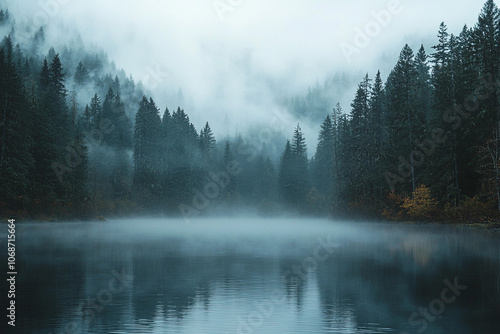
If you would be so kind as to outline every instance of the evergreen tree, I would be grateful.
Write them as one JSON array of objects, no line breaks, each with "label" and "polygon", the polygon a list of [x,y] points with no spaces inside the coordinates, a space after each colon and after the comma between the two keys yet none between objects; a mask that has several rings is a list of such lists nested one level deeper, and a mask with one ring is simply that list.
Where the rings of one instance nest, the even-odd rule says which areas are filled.
[{"label": "evergreen tree", "polygon": [[[440,128],[447,129],[447,138],[449,138],[442,146],[438,148],[439,159],[428,164],[428,175],[431,175],[427,183],[432,183],[432,189],[439,197],[456,206],[459,205],[461,190],[459,176],[459,170],[460,168],[458,159],[459,151],[459,147],[460,127],[452,125],[450,129],[450,121],[454,120],[458,104],[457,95],[457,65],[459,64],[457,39],[453,36],[448,34],[446,25],[442,23],[439,29],[438,36],[439,44],[433,47],[437,51],[433,56],[433,75],[432,80],[435,94],[434,107],[436,114],[433,119],[433,123],[436,128]],[[435,182],[431,182],[433,178]]]},{"label": "evergreen tree", "polygon": [[207,170],[212,170],[216,168],[215,164],[216,152],[216,141],[208,122],[206,122],[205,127],[200,131],[199,140],[200,145],[200,149],[202,153],[202,158],[204,163]]},{"label": "evergreen tree", "polygon": [[89,73],[85,66],[80,61],[75,71],[74,77],[73,78],[76,84],[79,85],[84,85],[90,81],[90,78]]},{"label": "evergreen tree", "polygon": [[135,139],[134,152],[134,186],[137,192],[137,198],[144,202],[149,201],[149,205],[156,201],[160,186],[159,177],[159,158],[159,138],[161,121],[157,107],[152,99],[148,100],[144,95],[138,111],[136,115],[135,130],[134,141]]},{"label": "evergreen tree", "polygon": [[49,67],[46,58],[43,62],[39,80],[39,107],[35,116],[34,127],[34,132],[35,144],[34,148],[35,168],[34,172],[35,176],[35,197],[40,199],[43,198],[49,202],[66,197],[63,176],[68,170],[61,162],[67,154],[66,149],[71,135],[72,129],[70,122],[69,112],[66,103],[66,90],[64,84],[64,75],[61,63],[58,55],[56,53]]},{"label": "evergreen tree", "polygon": [[371,148],[369,152],[369,174],[373,181],[373,199],[377,201],[385,197],[387,187],[384,176],[384,171],[387,167],[384,163],[388,150],[387,121],[386,100],[385,91],[379,70],[375,77],[373,86],[370,93],[369,108],[369,116],[368,121],[370,130],[369,133],[370,137],[368,140],[370,144]]},{"label": "evergreen tree", "polygon": [[[86,125],[89,129],[94,129],[99,130],[102,124],[101,125],[102,115],[102,109],[101,100],[99,96],[95,93],[91,100],[90,105],[88,112],[85,116]],[[99,138],[100,141],[103,138]]]},{"label": "evergreen tree", "polygon": [[343,116],[343,112],[340,103],[337,103],[332,112],[332,130],[333,152],[332,150],[333,162],[332,181],[333,183],[331,192],[332,196],[331,202],[333,207],[336,207],[340,201],[339,197],[342,191],[341,181],[342,181],[341,173],[342,163],[344,162],[341,156],[341,149],[342,141],[341,132],[341,119]]},{"label": "evergreen tree", "polygon": [[327,197],[331,197],[331,193],[334,186],[333,174],[334,156],[334,131],[332,122],[330,116],[327,116],[322,125],[318,139],[318,144],[316,150],[312,172],[312,179],[313,185],[319,192],[321,194]]},{"label": "evergreen tree", "polygon": [[[414,141],[422,136],[424,130],[425,116],[421,110],[419,110],[417,88],[418,74],[414,54],[411,48],[406,44],[401,52],[397,63],[388,78],[386,85],[386,91],[388,111],[388,127],[390,138],[390,145],[389,149],[391,153],[388,157],[387,165],[395,169],[404,170],[403,180],[409,180],[409,183],[405,182],[400,186],[400,191],[410,194],[416,189],[417,182],[416,163],[410,156],[416,149]],[[387,182],[393,185],[394,183],[386,172]]]},{"label": "evergreen tree", "polygon": [[[487,97],[481,104],[481,120],[479,124],[480,133],[478,133],[479,137],[482,142],[481,147],[488,147],[496,150],[500,150],[500,89],[498,84],[500,64],[500,11],[493,0],[487,0],[479,16],[471,35],[473,58],[480,74],[484,81],[488,82],[485,87],[481,87],[480,94]],[[489,169],[492,173],[490,176],[484,176],[491,179],[500,180],[500,170],[497,163],[493,165],[497,168]],[[495,193],[500,194],[500,182],[497,182]],[[500,152],[493,152],[493,156],[499,156]],[[500,203],[500,195],[497,195],[497,203]],[[494,137],[495,142],[491,144],[491,137]]]},{"label": "evergreen tree", "polygon": [[54,115],[54,120],[56,123],[56,129],[57,133],[52,134],[56,137],[56,141],[59,149],[63,150],[69,141],[71,134],[71,124],[69,112],[66,100],[67,95],[67,91],[65,87],[64,71],[58,53],[53,58],[50,65],[49,80],[50,106]]},{"label": "evergreen tree", "polygon": [[293,155],[290,142],[291,141],[287,140],[284,151],[282,154],[280,164],[278,179],[279,188],[282,198],[285,202],[290,203],[294,201],[293,193],[294,191],[292,166],[293,162]]},{"label": "evergreen tree", "polygon": [[200,165],[196,160],[200,158],[199,141],[197,132],[184,110],[178,107],[170,119],[170,141],[171,149],[168,156],[168,164],[169,168],[167,196],[171,202],[178,203],[188,201],[192,199],[193,195],[193,190],[200,182],[201,174]]},{"label": "evergreen tree", "polygon": [[33,140],[31,131],[32,125],[27,101],[23,89],[21,79],[13,63],[10,38],[8,38],[4,49],[0,49],[0,169],[0,181],[1,187],[0,200],[13,210],[25,209],[31,195],[31,182],[30,175],[34,162],[32,154]]},{"label": "evergreen tree", "polygon": [[295,129],[291,144],[288,140],[281,160],[279,179],[280,177],[279,184],[282,195],[286,203],[294,206],[297,208],[303,208],[305,205],[306,195],[309,189],[307,149],[305,139],[299,125]]},{"label": "evergreen tree", "polygon": [[425,49],[422,44],[419,50],[415,57],[417,76],[416,88],[417,94],[418,113],[425,116],[425,124],[428,125],[430,124],[432,115],[432,91],[430,69],[428,62],[428,57],[426,53]]},{"label": "evergreen tree", "polygon": [[372,186],[368,177],[370,161],[371,150],[373,150],[372,143],[370,140],[372,136],[369,121],[370,115],[369,100],[370,88],[370,80],[367,74],[359,85],[354,99],[351,105],[351,117],[350,121],[351,137],[348,142],[351,152],[349,163],[351,170],[351,184],[347,195],[352,201],[359,202],[365,202],[370,200],[370,191]]},{"label": "evergreen tree", "polygon": [[0,10],[0,26],[2,26],[6,24],[9,20],[10,18],[10,14],[8,10],[4,11],[1,8]]},{"label": "evergreen tree", "polygon": [[103,103],[101,115],[99,119],[99,124],[103,134],[103,144],[116,148],[127,149],[132,147],[132,136],[131,123],[125,111],[125,107],[121,99],[119,94],[115,94],[112,88],[110,87]]}]

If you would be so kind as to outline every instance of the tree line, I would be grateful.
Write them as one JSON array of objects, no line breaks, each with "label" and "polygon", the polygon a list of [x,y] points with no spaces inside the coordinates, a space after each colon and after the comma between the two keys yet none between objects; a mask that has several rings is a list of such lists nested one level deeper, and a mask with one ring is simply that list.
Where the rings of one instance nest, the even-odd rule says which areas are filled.
[{"label": "tree line", "polygon": [[[422,45],[416,52],[408,45],[404,46],[394,67],[384,82],[379,70],[372,79],[368,74],[360,82],[348,113],[338,103],[322,122],[314,154],[309,159],[306,140],[300,126],[290,130],[291,138],[284,143],[281,157],[275,159],[265,146],[250,147],[248,138],[236,137],[217,141],[208,122],[198,131],[182,108],[160,111],[153,98],[145,96],[140,86],[121,71],[103,74],[105,57],[68,49],[61,54],[52,49],[44,56],[39,50],[44,40],[43,28],[34,34],[29,48],[22,49],[16,42],[15,28],[3,39],[0,50],[0,207],[2,214],[37,219],[95,217],[99,215],[126,215],[136,213],[165,213],[192,217],[214,209],[240,208],[249,204],[258,211],[269,214],[287,211],[330,216],[436,219],[481,219],[497,216],[500,211],[500,89],[498,85],[500,58],[500,13],[493,0],[487,0],[474,27],[466,27],[457,35],[449,32],[444,22],[438,29],[437,42],[429,53]],[[325,94],[310,93],[307,105],[324,105]],[[9,12],[0,10],[0,26],[15,25]],[[67,70],[62,59],[73,66]],[[313,102],[315,95],[321,96],[321,101]]]},{"label": "tree line", "polygon": [[493,0],[487,0],[474,27],[465,26],[458,35],[449,32],[444,22],[439,26],[436,42],[429,56],[423,45],[415,53],[408,44],[403,47],[398,60],[384,84],[378,71],[372,80],[367,74],[358,86],[349,114],[344,114],[338,105],[323,123],[315,156],[312,163],[313,184],[319,192],[327,197],[327,201],[350,211],[371,211],[375,214],[382,212],[387,217],[401,218],[409,213],[402,202],[414,200],[424,193],[429,201],[420,203],[423,211],[432,211],[433,217],[464,218],[494,216],[500,211],[499,136],[500,113],[498,77],[499,73],[500,29],[499,11]]}]

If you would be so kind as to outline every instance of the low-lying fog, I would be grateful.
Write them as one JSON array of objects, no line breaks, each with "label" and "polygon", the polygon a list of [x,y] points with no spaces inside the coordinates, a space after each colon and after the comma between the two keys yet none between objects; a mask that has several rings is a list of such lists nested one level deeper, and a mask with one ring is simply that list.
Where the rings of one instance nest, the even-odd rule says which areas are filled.
[{"label": "low-lying fog", "polygon": [[[138,244],[151,245],[160,245],[164,248],[171,248],[172,244],[176,244],[177,249],[203,256],[200,250],[215,249],[219,246],[229,247],[236,252],[266,256],[271,252],[292,253],[319,245],[330,250],[336,248],[340,250],[346,247],[368,248],[381,244],[392,251],[409,251],[416,247],[425,248],[430,252],[443,247],[443,242],[450,243],[466,237],[468,241],[485,238],[483,234],[458,227],[430,226],[351,222],[322,219],[287,218],[256,218],[203,218],[190,220],[166,218],[117,219],[103,222],[59,224],[55,223],[22,224],[20,242],[28,239],[31,247],[39,244],[41,250],[50,243],[61,244],[65,246],[90,248],[94,245],[120,246],[125,247]],[[483,246],[491,245],[481,249],[481,256],[490,255],[494,258],[498,255],[494,237],[491,244],[481,240]]]},{"label": "low-lying fog", "polygon": [[[72,333],[154,333],[163,332],[186,333],[412,333],[425,328],[427,333],[498,333],[500,329],[497,319],[500,308],[500,245],[498,233],[442,226],[338,222],[295,218],[258,219],[218,218],[192,220],[188,225],[183,219],[149,219],[145,218],[91,223],[52,223],[18,224],[16,233],[18,270],[16,289],[20,333],[46,332],[63,333],[68,328],[76,328]],[[460,287],[453,296],[448,288],[445,293],[448,303],[438,310],[443,289],[454,284]],[[427,319],[419,311],[430,307],[436,312]]]}]

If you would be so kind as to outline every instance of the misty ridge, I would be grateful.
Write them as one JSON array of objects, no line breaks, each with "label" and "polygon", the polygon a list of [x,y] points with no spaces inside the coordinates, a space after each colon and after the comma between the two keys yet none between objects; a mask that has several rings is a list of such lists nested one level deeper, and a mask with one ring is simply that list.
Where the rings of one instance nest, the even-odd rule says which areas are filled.
[{"label": "misty ridge", "polygon": [[[244,128],[219,135],[212,130],[211,123],[222,120],[206,118],[198,129],[190,117],[200,118],[204,116],[189,110],[193,100],[205,97],[187,95],[181,87],[173,89],[170,80],[154,69],[144,79],[149,86],[168,85],[169,106],[159,106],[149,88],[109,60],[106,51],[84,44],[77,30],[66,44],[54,41],[53,26],[34,27],[33,22],[17,21],[7,7],[0,7],[0,33],[3,37],[0,46],[0,215],[27,220],[103,219],[112,216],[157,215],[180,216],[187,222],[206,215],[290,216],[296,214],[311,216],[406,220],[474,221],[487,222],[498,218],[500,211],[500,111],[498,78],[500,66],[500,13],[494,1],[487,0],[474,26],[451,33],[445,23],[436,28],[437,39],[415,50],[405,44],[390,72],[385,74],[374,67],[372,74],[362,76],[350,105],[341,104],[354,80],[349,74],[338,72],[298,94],[276,93],[264,124],[250,123]],[[259,92],[250,90],[246,93],[257,100]],[[279,87],[278,81],[269,83],[269,87]],[[319,133],[311,133],[312,128],[319,128]]]}]

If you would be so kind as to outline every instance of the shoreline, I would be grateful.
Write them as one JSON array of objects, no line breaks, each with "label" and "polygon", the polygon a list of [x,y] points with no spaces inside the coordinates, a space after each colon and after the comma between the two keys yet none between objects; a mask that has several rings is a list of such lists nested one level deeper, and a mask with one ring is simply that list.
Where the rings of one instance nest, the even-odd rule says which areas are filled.
[{"label": "shoreline", "polygon": [[[353,223],[379,223],[395,225],[413,225],[442,226],[467,228],[481,230],[485,230],[500,231],[500,221],[481,222],[467,221],[419,221],[403,220],[399,221],[393,220],[381,220],[373,219],[373,221],[361,219],[349,220],[348,218],[318,217],[301,216],[301,218],[308,219],[316,219],[321,218],[333,221],[343,220],[352,222]],[[17,223],[31,223],[35,224],[58,223],[105,223],[109,220],[122,219],[127,219],[140,218],[136,216],[112,216],[106,217],[102,216],[98,216],[93,218],[79,219],[36,219],[14,218]],[[169,219],[182,218],[178,216],[164,216],[146,215],[144,217]],[[2,217],[1,220],[6,222],[13,217]],[[270,216],[266,217],[262,216],[257,218],[279,218]],[[207,216],[206,218],[215,218],[213,217]]]}]

